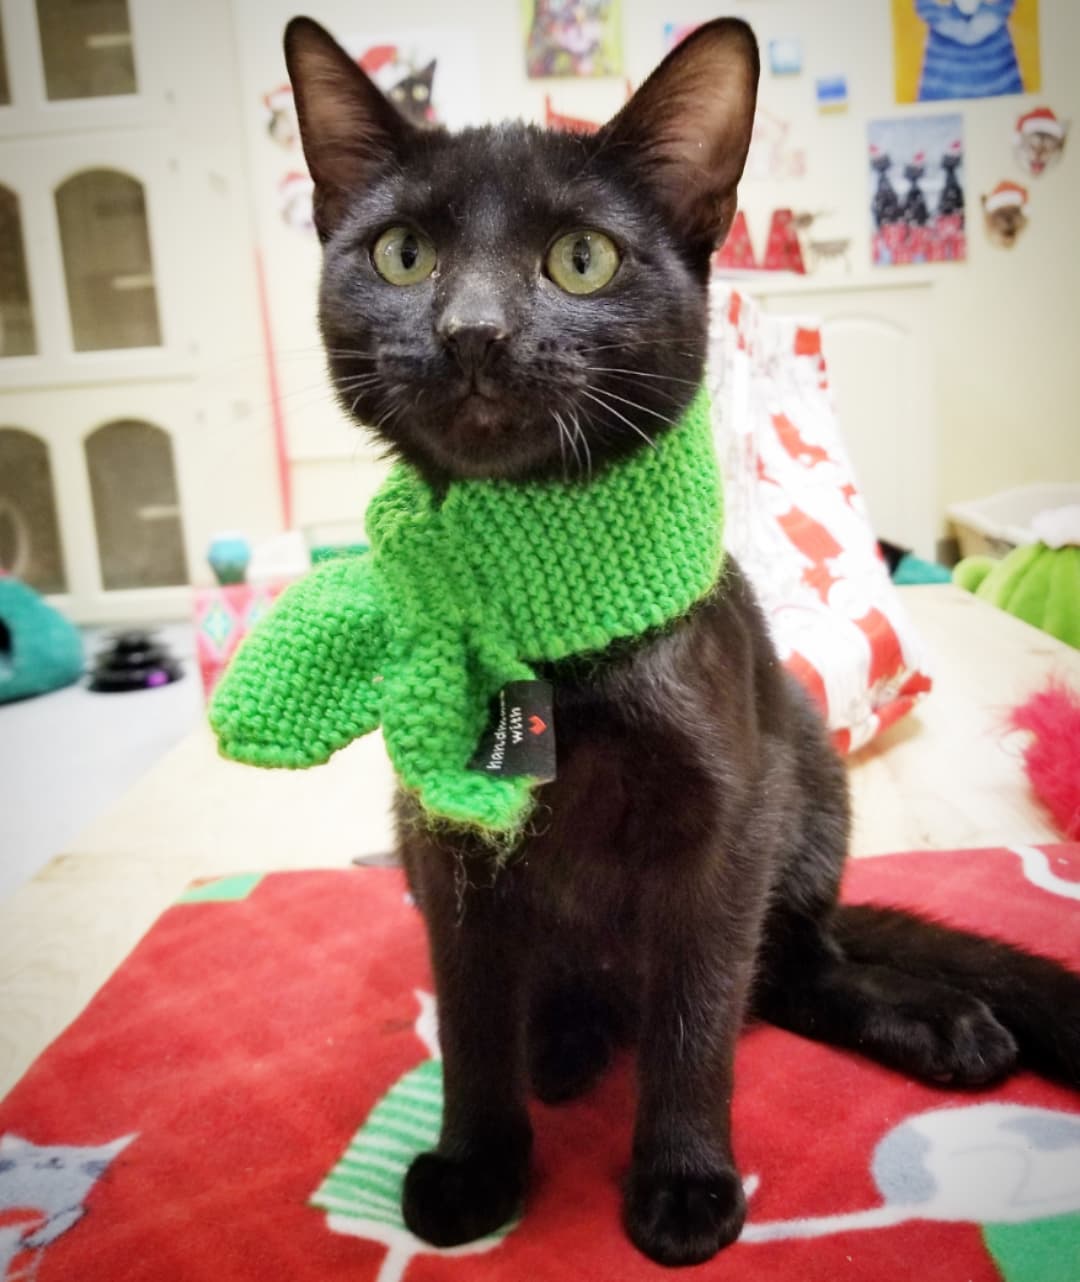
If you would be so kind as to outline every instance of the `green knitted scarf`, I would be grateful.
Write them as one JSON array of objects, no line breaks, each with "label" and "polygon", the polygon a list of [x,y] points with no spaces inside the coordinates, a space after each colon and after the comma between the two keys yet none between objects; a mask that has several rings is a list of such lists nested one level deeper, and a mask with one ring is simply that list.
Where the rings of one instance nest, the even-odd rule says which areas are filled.
[{"label": "green knitted scarf", "polygon": [[398,463],[367,509],[366,522],[372,552],[328,562],[289,588],[239,649],[211,701],[210,718],[224,756],[255,765],[297,768],[321,763],[354,739],[382,726],[387,749],[402,785],[416,795],[428,816],[471,827],[498,840],[514,836],[529,815],[535,778],[492,776],[469,766],[495,697],[508,682],[533,679],[533,664],[591,652],[673,622],[710,591],[722,566],[722,491],[712,441],[707,393],[702,389],[677,426],[590,482],[469,480],[453,483],[441,503],[413,467]]}]

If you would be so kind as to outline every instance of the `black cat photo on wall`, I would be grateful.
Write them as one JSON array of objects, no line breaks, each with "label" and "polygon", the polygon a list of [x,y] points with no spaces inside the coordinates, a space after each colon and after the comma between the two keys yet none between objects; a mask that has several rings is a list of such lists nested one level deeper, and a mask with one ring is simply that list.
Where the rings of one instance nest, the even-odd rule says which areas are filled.
[{"label": "black cat photo on wall", "polygon": [[[331,378],[346,412],[376,433],[396,466],[369,510],[371,559],[328,573],[355,577],[356,593],[336,604],[379,633],[370,644],[386,661],[376,680],[346,684],[363,734],[379,724],[402,785],[397,802],[399,852],[428,933],[442,1051],[443,1109],[439,1142],[413,1160],[400,1191],[404,1221],[417,1238],[447,1249],[487,1237],[528,1209],[533,1140],[528,1097],[560,1104],[593,1087],[622,1043],[637,1045],[638,1098],[622,1193],[623,1228],[641,1253],[668,1267],[703,1263],[740,1236],[747,1209],[731,1128],[735,1040],[752,1017],[933,1083],[978,1088],[1023,1066],[1080,1087],[1080,978],[1048,959],[890,909],[837,903],[850,830],[846,776],[817,709],[780,664],[750,585],[720,543],[722,516],[704,384],[710,258],[731,225],[753,126],[760,59],[751,27],[731,18],[706,23],[672,51],[610,122],[588,137],[517,123],[448,132],[411,124],[319,24],[298,17],[286,31],[286,55],[324,255],[318,310]],[[487,702],[514,680],[545,687],[552,701],[536,718],[556,733],[555,777],[540,783],[469,773]],[[267,728],[263,705],[230,694],[260,663],[260,644],[249,644],[215,696],[214,724],[233,743]],[[472,556],[494,526],[510,532],[498,555]],[[945,163],[936,204],[956,205]],[[287,663],[301,669],[309,656],[297,647]]]}]

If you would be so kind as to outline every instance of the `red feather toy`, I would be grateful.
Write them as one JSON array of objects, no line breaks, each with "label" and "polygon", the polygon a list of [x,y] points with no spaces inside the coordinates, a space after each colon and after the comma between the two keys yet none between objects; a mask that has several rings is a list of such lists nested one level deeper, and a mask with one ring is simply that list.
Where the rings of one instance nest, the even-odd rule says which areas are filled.
[{"label": "red feather toy", "polygon": [[1011,712],[1009,722],[1013,729],[1028,731],[1033,737],[1024,751],[1025,767],[1035,793],[1050,812],[1056,824],[1068,839],[1080,839],[1080,695],[1060,682],[1055,681]]}]

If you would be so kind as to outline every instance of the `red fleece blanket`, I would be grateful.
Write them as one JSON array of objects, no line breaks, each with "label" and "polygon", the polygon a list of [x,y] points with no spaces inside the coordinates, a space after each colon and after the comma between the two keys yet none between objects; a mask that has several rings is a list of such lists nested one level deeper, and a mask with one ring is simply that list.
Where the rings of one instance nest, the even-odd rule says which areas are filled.
[{"label": "red fleece blanket", "polygon": [[[437,1132],[441,1084],[423,929],[396,870],[368,869],[230,878],[195,889],[164,915],[79,1019],[47,1050],[0,1107],[0,1279],[45,1282],[433,1282],[443,1279],[513,1282],[644,1282],[672,1276],[636,1254],[619,1229],[619,1182],[627,1161],[633,1105],[632,1067],[622,1062],[591,1096],[560,1109],[535,1106],[535,1176],[524,1221],[494,1238],[450,1254],[434,1251],[402,1229],[396,1203],[403,1167]],[[1075,1282],[1080,1276],[1080,1096],[1023,1073],[992,1092],[956,1094],[929,1088],[850,1055],[761,1026],[744,1035],[737,1060],[736,1151],[751,1197],[744,1239],[687,1278],[764,1282]],[[846,898],[915,907],[1056,955],[1080,970],[1080,844],[1055,847],[911,854],[856,861],[846,883]]]}]

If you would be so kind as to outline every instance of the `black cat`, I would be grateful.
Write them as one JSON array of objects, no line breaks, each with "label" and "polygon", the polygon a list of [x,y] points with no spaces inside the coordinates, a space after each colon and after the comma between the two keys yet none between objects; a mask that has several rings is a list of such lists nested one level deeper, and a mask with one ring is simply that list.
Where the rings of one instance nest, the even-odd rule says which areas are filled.
[{"label": "black cat", "polygon": [[[713,592],[673,628],[547,667],[555,692],[559,776],[538,794],[548,819],[501,865],[467,832],[429,827],[411,797],[398,798],[400,850],[427,925],[438,997],[446,1105],[439,1149],[416,1158],[404,1186],[404,1218],[417,1235],[445,1247],[486,1235],[513,1215],[525,1194],[531,1141],[527,1088],[549,1101],[567,1100],[596,1081],[619,1041],[637,1039],[641,1093],[624,1202],[626,1231],[643,1252],[666,1265],[702,1262],[739,1236],[746,1204],[731,1150],[732,1065],[738,1029],[751,1014],[935,1082],[980,1086],[1024,1065],[1080,1085],[1080,980],[1052,962],[891,911],[836,905],[849,828],[846,779],[819,717],[779,663],[749,586],[730,559]],[[680,416],[703,378],[710,254],[729,228],[752,128],[759,60],[751,29],[734,19],[707,23],[679,46],[597,136],[550,134],[520,123],[448,133],[411,127],[315,23],[295,19],[285,41],[325,255],[319,311],[332,375],[348,408],[441,491],[461,477],[561,478],[564,464],[554,415],[574,423],[595,474]],[[574,264],[586,275],[590,243],[612,247],[595,289],[559,286],[550,249],[575,230]]]},{"label": "black cat", "polygon": [[910,183],[904,199],[901,213],[904,222],[911,226],[923,227],[929,222],[929,212],[925,196],[919,184],[926,172],[926,164],[922,161],[915,158],[904,167],[904,176]]},{"label": "black cat", "polygon": [[946,176],[937,211],[939,216],[949,216],[957,213],[964,214],[964,193],[958,178],[958,171],[962,164],[962,155],[955,152],[947,152],[942,156],[941,163]]},{"label": "black cat", "polygon": [[408,120],[417,125],[426,125],[433,120],[432,94],[433,84],[437,62],[433,59],[423,68],[407,75],[393,85],[388,92],[388,97],[395,106]]},{"label": "black cat", "polygon": [[892,166],[891,157],[886,153],[874,151],[871,156],[871,168],[879,175],[871,209],[875,225],[878,230],[885,226],[898,222],[901,218],[901,204],[888,176]]}]

